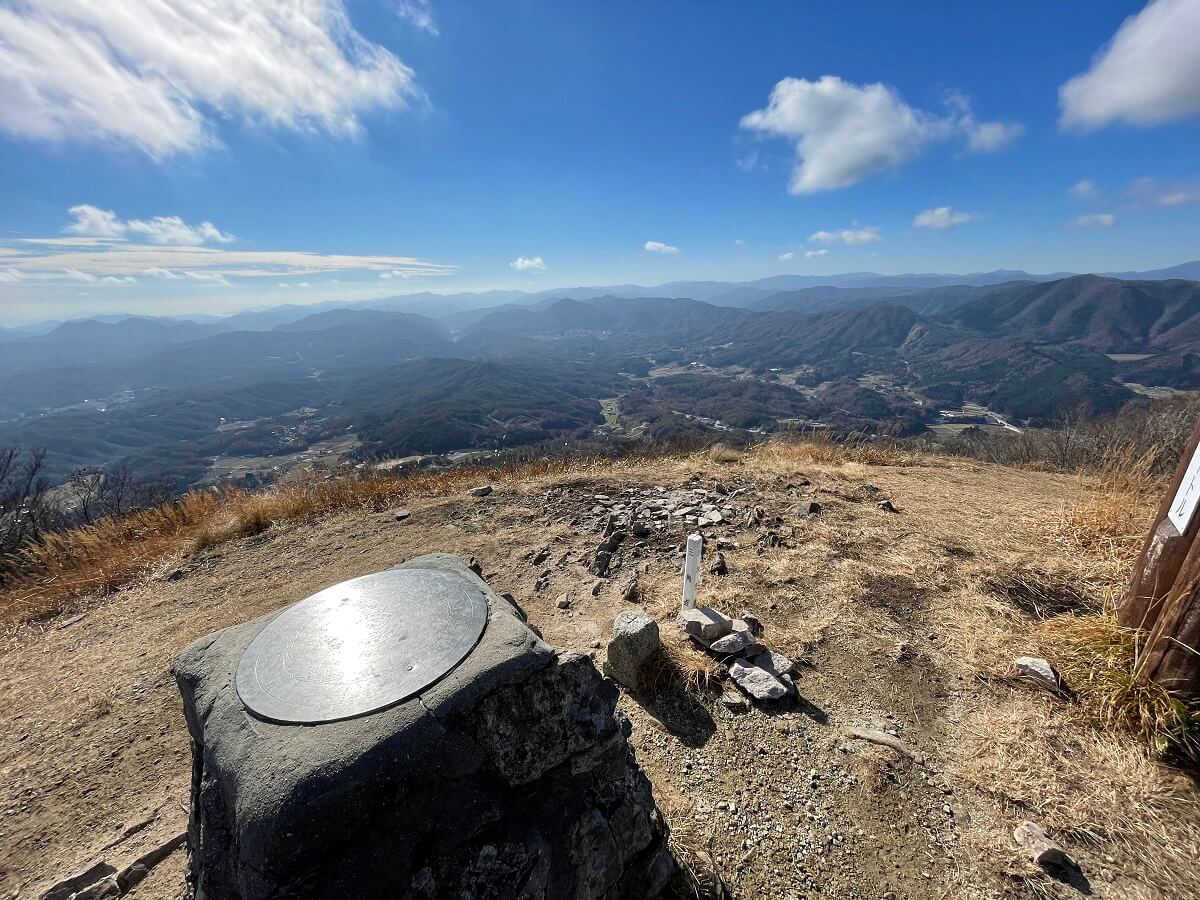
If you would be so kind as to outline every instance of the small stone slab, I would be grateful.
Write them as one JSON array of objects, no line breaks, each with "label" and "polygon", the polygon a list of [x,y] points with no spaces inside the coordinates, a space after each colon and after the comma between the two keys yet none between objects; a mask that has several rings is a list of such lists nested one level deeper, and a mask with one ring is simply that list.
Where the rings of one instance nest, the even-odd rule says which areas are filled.
[{"label": "small stone slab", "polygon": [[1033,680],[1042,686],[1057,693],[1061,688],[1060,679],[1058,674],[1048,660],[1043,658],[1022,656],[1015,659],[1015,668],[1019,674]]},{"label": "small stone slab", "polygon": [[788,688],[781,680],[762,668],[739,659],[734,659],[730,665],[730,675],[737,685],[753,698],[760,700],[775,700],[788,695]]},{"label": "small stone slab", "polygon": [[1040,866],[1049,865],[1064,865],[1068,858],[1063,848],[1049,837],[1041,826],[1031,821],[1024,821],[1014,830],[1013,835],[1017,843],[1034,863]]},{"label": "small stone slab", "polygon": [[401,508],[394,510],[392,514],[395,521],[401,522],[409,519],[411,514],[409,510]]},{"label": "small stone slab", "polygon": [[469,489],[470,495],[476,497],[484,497],[489,495],[494,492],[494,487],[491,485],[481,485]]},{"label": "small stone slab", "polygon": [[751,658],[750,662],[779,678],[789,674],[795,670],[794,662],[784,655],[770,650],[765,651]]},{"label": "small stone slab", "polygon": [[697,607],[693,609],[683,610],[679,617],[680,626],[687,635],[698,639],[706,645],[727,635],[733,630],[733,621],[722,613],[716,610],[706,607]]},{"label": "small stone slab", "polygon": [[742,628],[733,631],[729,634],[711,643],[708,648],[714,653],[722,655],[747,655],[750,650],[758,646],[756,639],[745,624],[741,622]]}]

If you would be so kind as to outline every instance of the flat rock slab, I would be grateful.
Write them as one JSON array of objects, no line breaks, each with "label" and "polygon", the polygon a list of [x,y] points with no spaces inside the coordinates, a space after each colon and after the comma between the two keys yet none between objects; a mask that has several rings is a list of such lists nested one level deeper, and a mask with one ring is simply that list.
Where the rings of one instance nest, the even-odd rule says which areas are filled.
[{"label": "flat rock slab", "polygon": [[207,636],[184,650],[174,665],[193,748],[192,799],[187,841],[189,854],[187,896],[193,900],[277,900],[282,897],[340,900],[347,898],[604,898],[614,900],[654,895],[672,871],[665,827],[628,743],[629,723],[615,710],[618,692],[584,655],[556,650],[539,640],[515,609],[453,556],[433,553],[399,567],[455,573],[486,596],[488,618],[480,641],[458,666],[422,693],[370,715],[313,725],[272,723],[249,714],[234,690],[234,674],[245,650],[271,620],[270,616]]},{"label": "flat rock slab", "polygon": [[706,645],[725,636],[733,630],[733,620],[719,611],[706,607],[697,607],[683,610],[679,617],[680,626],[687,635],[701,639]]},{"label": "flat rock slab", "polygon": [[729,668],[730,676],[739,687],[756,700],[774,700],[781,699],[789,693],[789,688],[784,682],[764,669],[740,659],[734,659]]}]

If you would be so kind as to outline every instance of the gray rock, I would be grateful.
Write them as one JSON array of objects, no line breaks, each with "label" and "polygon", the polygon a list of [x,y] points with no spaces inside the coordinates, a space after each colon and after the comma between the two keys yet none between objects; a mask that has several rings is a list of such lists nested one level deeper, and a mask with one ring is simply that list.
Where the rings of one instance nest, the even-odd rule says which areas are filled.
[{"label": "gray rock", "polygon": [[402,522],[410,518],[411,512],[407,509],[400,508],[393,511],[392,515],[395,521]]},{"label": "gray rock", "polygon": [[622,587],[621,596],[623,601],[633,603],[639,602],[640,596],[640,587],[639,580],[636,574],[628,579]]},{"label": "gray rock", "polygon": [[491,485],[481,485],[469,489],[470,495],[476,497],[484,497],[489,495],[494,492],[494,487]]},{"label": "gray rock", "polygon": [[647,665],[660,647],[660,637],[658,623],[643,611],[628,610],[621,613],[616,617],[607,650],[607,657],[604,669],[605,674],[627,687],[635,690],[642,686]]},{"label": "gray rock", "polygon": [[46,888],[40,896],[40,900],[68,900],[77,893],[95,884],[116,876],[117,871],[113,866],[102,860],[95,860],[78,872],[61,880]]},{"label": "gray rock", "polygon": [[733,629],[733,624],[731,619],[718,611],[707,607],[699,606],[693,609],[682,611],[679,617],[679,623],[685,634],[708,644],[730,633]]},{"label": "gray rock", "polygon": [[893,505],[892,501],[888,499],[884,499],[879,501],[877,505],[879,509],[889,512],[898,512],[897,508]]},{"label": "gray rock", "polygon": [[610,564],[612,557],[612,552],[605,550],[597,550],[590,567],[590,571],[596,575],[602,577],[608,574]]},{"label": "gray rock", "polygon": [[1049,661],[1043,658],[1022,656],[1015,659],[1015,668],[1020,675],[1031,679],[1041,686],[1053,691],[1057,691],[1061,689],[1060,677]]},{"label": "gray rock", "polygon": [[193,749],[192,803],[188,834],[190,900],[266,900],[281,897],[339,900],[346,897],[598,898],[628,900],[654,893],[670,870],[664,825],[627,741],[630,725],[616,710],[618,692],[584,655],[554,650],[536,637],[507,603],[463,567],[461,559],[435,553],[404,565],[452,571],[478,585],[488,595],[488,622],[478,644],[456,668],[420,695],[374,714],[302,728],[252,718],[236,695],[233,676],[243,651],[271,616],[207,636],[184,650],[174,665]]},{"label": "gray rock", "polygon": [[718,552],[709,570],[711,574],[718,576],[723,576],[727,575],[729,571],[727,563],[723,553]]},{"label": "gray rock", "polygon": [[1061,865],[1067,862],[1068,858],[1063,848],[1049,837],[1041,826],[1031,821],[1023,821],[1013,832],[1014,839],[1030,859],[1039,866],[1050,865]]},{"label": "gray rock", "polygon": [[761,652],[761,648],[747,623],[740,619],[734,619],[731,624],[731,632],[727,635],[710,643],[709,648],[712,652],[723,655],[751,656]]},{"label": "gray rock", "polygon": [[740,659],[734,659],[729,666],[730,676],[739,687],[752,697],[759,700],[775,700],[786,696],[790,690],[785,683],[764,669]]},{"label": "gray rock", "polygon": [[569,593],[565,592],[557,598],[556,603],[557,609],[570,609],[572,601]]},{"label": "gray rock", "polygon": [[782,680],[784,676],[790,675],[796,669],[793,661],[784,655],[771,650],[765,650],[750,659],[750,662]]},{"label": "gray rock", "polygon": [[745,712],[749,710],[750,706],[749,702],[744,695],[736,691],[730,690],[726,690],[720,697],[721,704],[727,709],[734,712]]},{"label": "gray rock", "polygon": [[743,611],[740,617],[749,627],[751,632],[757,637],[761,637],[765,632],[765,625],[757,615],[747,611]]}]

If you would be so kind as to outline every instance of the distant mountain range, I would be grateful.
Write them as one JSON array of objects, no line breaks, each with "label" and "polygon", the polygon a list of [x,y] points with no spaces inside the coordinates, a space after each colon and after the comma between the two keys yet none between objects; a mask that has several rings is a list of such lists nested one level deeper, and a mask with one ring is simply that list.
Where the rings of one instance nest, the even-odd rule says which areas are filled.
[{"label": "distant mountain range", "polygon": [[[770,431],[784,420],[814,422],[839,430],[915,434],[938,421],[939,409],[980,403],[1020,424],[1046,425],[1081,405],[1096,411],[1111,411],[1135,397],[1135,389],[1200,389],[1200,281],[1079,275],[1043,281],[1023,273],[987,273],[976,280],[1022,274],[999,283],[929,283],[954,277],[846,275],[849,285],[800,285],[789,275],[740,286],[710,282],[676,283],[710,297],[594,295],[599,289],[523,294],[410,295],[369,304],[282,307],[214,320],[134,317],[72,321],[31,333],[9,333],[0,356],[0,443],[49,448],[56,478],[81,467],[125,461],[178,487],[204,482],[218,457],[270,458],[357,436],[360,458],[537,443],[699,433],[722,424]],[[437,318],[412,311],[436,306]]]},{"label": "distant mountain range", "polygon": [[[835,297],[840,289],[865,302],[890,296],[913,295],[936,288],[951,289],[947,297],[971,287],[985,287],[1014,282],[1050,282],[1070,277],[1076,273],[1031,274],[1020,270],[999,270],[965,274],[915,273],[892,275],[864,272],[823,275],[780,274],[744,282],[700,281],[678,281],[649,286],[631,284],[556,288],[539,291],[503,290],[449,293],[420,292],[364,301],[326,301],[307,305],[289,304],[222,317],[207,315],[156,317],[98,316],[83,321],[111,324],[130,318],[153,318],[157,322],[198,325],[210,334],[228,331],[265,331],[316,313],[342,309],[373,309],[401,311],[449,321],[456,328],[476,321],[485,309],[506,306],[536,306],[566,298],[584,301],[608,296],[622,298],[679,297],[739,308],[778,309],[813,312],[846,304],[838,302],[791,306],[788,299],[775,299],[781,294],[813,290],[812,297]],[[1166,268],[1142,272],[1098,273],[1102,276],[1130,280],[1200,280],[1200,259]],[[48,334],[67,322],[49,321],[0,329],[0,343]],[[935,313],[938,302],[926,296],[930,306],[921,312]]]}]

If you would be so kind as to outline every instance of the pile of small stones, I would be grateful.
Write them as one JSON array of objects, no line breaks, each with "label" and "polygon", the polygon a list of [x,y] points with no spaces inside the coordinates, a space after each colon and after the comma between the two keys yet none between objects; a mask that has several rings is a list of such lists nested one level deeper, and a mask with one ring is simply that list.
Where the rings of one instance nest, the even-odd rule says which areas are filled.
[{"label": "pile of small stones", "polygon": [[682,610],[679,618],[679,624],[685,635],[717,657],[728,662],[730,677],[737,686],[755,700],[778,700],[797,692],[792,677],[796,665],[789,658],[764,646],[760,640],[766,628],[758,617],[744,612],[740,618],[732,618],[708,606]]}]

